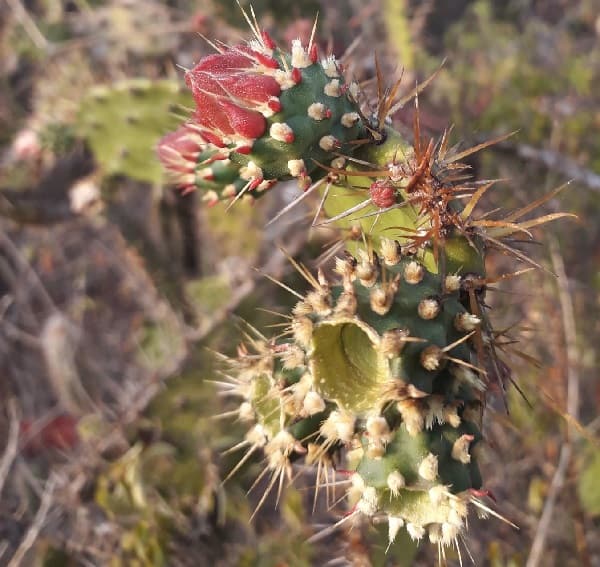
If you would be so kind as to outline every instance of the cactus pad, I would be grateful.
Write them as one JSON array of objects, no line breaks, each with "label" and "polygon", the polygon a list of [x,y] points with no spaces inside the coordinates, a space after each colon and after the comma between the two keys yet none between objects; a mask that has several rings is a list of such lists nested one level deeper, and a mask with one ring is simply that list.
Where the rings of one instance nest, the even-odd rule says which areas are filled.
[{"label": "cactus pad", "polygon": [[189,105],[189,95],[174,82],[168,80],[152,81],[144,79],[133,79],[116,83],[112,85],[92,88],[82,101],[78,115],[77,128],[80,135],[86,139],[99,163],[107,174],[122,174],[141,181],[156,182],[162,180],[162,168],[155,158],[154,148],[159,138],[179,122],[174,114],[180,107]]}]

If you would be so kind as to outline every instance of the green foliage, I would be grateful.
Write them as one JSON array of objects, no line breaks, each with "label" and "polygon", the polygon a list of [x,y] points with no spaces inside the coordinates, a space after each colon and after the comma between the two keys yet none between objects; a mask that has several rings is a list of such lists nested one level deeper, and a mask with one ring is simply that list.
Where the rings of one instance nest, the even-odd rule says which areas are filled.
[{"label": "green foliage", "polygon": [[384,11],[383,18],[387,31],[389,40],[396,51],[400,63],[405,70],[413,70],[414,66],[414,43],[410,29],[410,22],[407,12],[407,0],[385,0],[383,7]]},{"label": "green foliage", "polygon": [[40,140],[43,146],[52,152],[58,155],[62,155],[66,154],[74,148],[76,143],[76,133],[72,125],[56,122],[52,122],[45,125],[40,134]]},{"label": "green foliage", "polygon": [[222,276],[210,276],[190,281],[186,287],[186,295],[196,308],[197,311],[205,316],[209,316],[216,311],[225,307],[231,298],[231,289],[228,280]]},{"label": "green foliage", "polygon": [[174,320],[165,319],[158,321],[149,321],[139,330],[138,347],[138,357],[142,365],[156,371],[169,367],[172,359],[179,353],[185,350],[186,347],[181,328]]}]

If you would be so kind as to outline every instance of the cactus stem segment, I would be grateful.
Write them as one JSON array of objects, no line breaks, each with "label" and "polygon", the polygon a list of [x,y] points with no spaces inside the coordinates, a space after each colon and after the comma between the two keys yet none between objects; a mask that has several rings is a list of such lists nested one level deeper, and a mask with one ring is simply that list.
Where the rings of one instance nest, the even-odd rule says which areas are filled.
[{"label": "cactus stem segment", "polygon": [[[445,547],[457,545],[466,528],[468,507],[497,516],[485,503],[478,463],[482,442],[480,419],[488,384],[511,376],[498,354],[506,343],[492,329],[484,299],[487,285],[496,281],[485,275],[486,251],[495,248],[530,266],[540,267],[510,243],[514,234],[530,236],[530,229],[565,216],[561,212],[523,221],[523,217],[553,197],[559,190],[515,212],[477,216],[474,209],[495,181],[473,182],[463,159],[505,137],[461,151],[449,147],[448,132],[438,141],[422,139],[417,97],[413,147],[388,125],[390,116],[408,100],[398,96],[399,82],[386,90],[377,61],[379,99],[374,116],[366,117],[359,102],[359,84],[346,81],[341,64],[332,56],[319,59],[314,26],[308,46],[296,38],[287,53],[258,24],[252,10],[244,15],[255,37],[249,43],[220,48],[185,74],[197,106],[188,123],[159,143],[159,157],[183,192],[199,188],[206,203],[257,198],[278,181],[295,179],[302,192],[272,218],[271,223],[319,190],[321,199],[312,225],[336,224],[343,235],[347,255],[335,259],[334,277],[320,270],[315,276],[295,260],[290,261],[312,288],[304,295],[268,276],[298,299],[282,334],[271,341],[253,331],[235,359],[226,359],[232,369],[219,384],[224,395],[237,397],[240,405],[220,417],[232,416],[251,426],[244,440],[229,451],[245,451],[228,478],[260,451],[265,455],[264,468],[253,487],[270,475],[256,511],[277,485],[277,501],[297,459],[317,467],[315,507],[319,488],[336,486],[335,473],[348,476],[341,482],[351,511],[343,520],[310,538],[315,541],[348,522],[363,519],[375,522],[387,521],[390,546],[403,526],[413,540],[428,538],[445,558]],[[337,242],[322,258],[331,259],[340,246]]]}]

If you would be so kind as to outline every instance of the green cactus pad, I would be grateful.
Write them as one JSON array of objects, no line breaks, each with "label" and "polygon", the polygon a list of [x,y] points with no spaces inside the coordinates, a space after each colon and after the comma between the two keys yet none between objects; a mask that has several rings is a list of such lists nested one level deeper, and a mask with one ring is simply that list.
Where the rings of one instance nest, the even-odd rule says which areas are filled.
[{"label": "green cactus pad", "polygon": [[78,133],[88,142],[98,162],[107,174],[122,174],[141,181],[158,182],[163,178],[162,168],[155,156],[155,146],[162,135],[177,125],[178,120],[174,113],[180,108],[191,105],[191,97],[176,82],[168,80],[152,81],[144,79],[133,79],[116,83],[112,85],[92,88],[81,102],[77,123]]},{"label": "green cactus pad", "polygon": [[[338,263],[339,270],[347,270],[345,286],[331,289],[331,307],[319,306],[319,292],[312,292],[300,308],[312,322],[312,331],[308,347],[311,371],[315,379],[315,388],[324,398],[333,399],[343,408],[360,414],[385,399],[385,395],[390,389],[411,387],[425,394],[440,393],[447,395],[456,387],[456,379],[451,375],[443,350],[450,345],[456,344],[446,352],[448,357],[469,360],[469,349],[463,341],[466,334],[456,328],[457,317],[467,317],[467,312],[460,303],[457,291],[450,293],[444,289],[441,277],[427,272],[419,261],[412,257],[402,259],[395,265],[377,266],[373,260],[365,256],[354,268],[352,260]],[[432,355],[431,361],[424,360],[428,348]],[[371,276],[370,271],[379,271],[379,276]],[[344,307],[349,302],[356,305],[351,308]]]}]

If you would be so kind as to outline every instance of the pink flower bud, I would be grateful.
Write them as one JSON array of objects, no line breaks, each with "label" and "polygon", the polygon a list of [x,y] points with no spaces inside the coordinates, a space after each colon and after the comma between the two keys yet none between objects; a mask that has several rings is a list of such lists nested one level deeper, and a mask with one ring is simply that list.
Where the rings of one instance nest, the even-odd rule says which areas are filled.
[{"label": "pink flower bud", "polygon": [[199,134],[192,133],[186,126],[182,126],[177,130],[166,135],[160,140],[157,149],[159,159],[167,165],[174,154],[186,160],[195,161],[202,150],[202,140]]},{"label": "pink flower bud", "polygon": [[157,146],[157,155],[174,182],[182,189],[187,189],[194,184],[195,175],[194,174],[199,154],[206,148],[206,143],[200,134],[192,130],[185,125],[177,130],[166,135],[160,140]]}]

